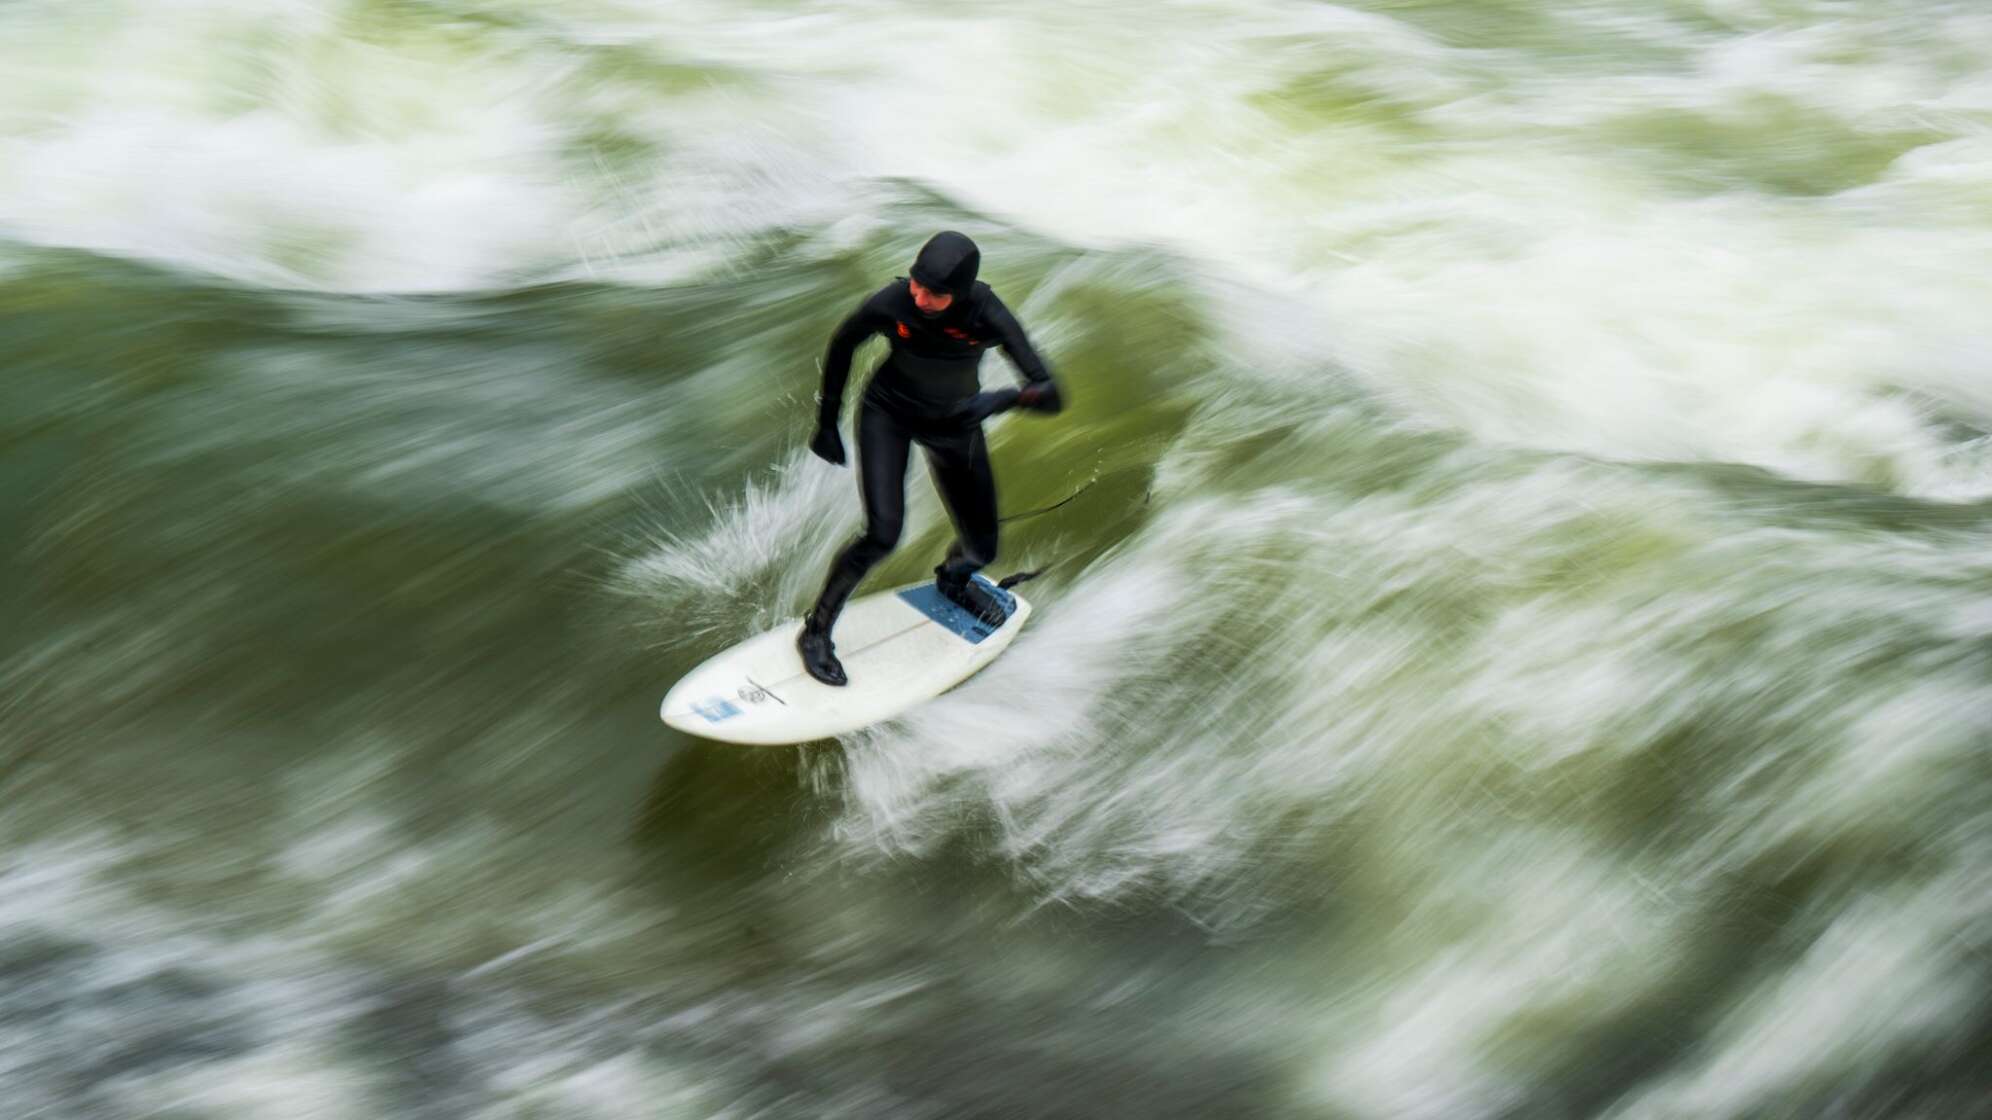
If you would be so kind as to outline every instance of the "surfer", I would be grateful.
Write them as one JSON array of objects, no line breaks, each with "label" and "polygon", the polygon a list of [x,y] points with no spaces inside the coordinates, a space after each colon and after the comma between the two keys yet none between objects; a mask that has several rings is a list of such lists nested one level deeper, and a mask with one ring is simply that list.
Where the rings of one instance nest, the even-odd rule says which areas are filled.
[{"label": "surfer", "polygon": [[[998,532],[995,486],[981,423],[1014,407],[1054,414],[1063,407],[1060,391],[1014,317],[987,284],[978,281],[979,249],[969,237],[952,230],[933,235],[919,252],[909,272],[872,294],[836,328],[825,358],[817,427],[809,448],[835,466],[847,460],[837,421],[855,349],[871,335],[884,334],[891,348],[862,393],[857,427],[860,486],[866,521],[863,533],[840,552],[796,642],[807,672],[825,684],[843,686],[848,678],[834,652],[831,630],[847,599],[868,571],[896,546],[903,525],[905,476],[911,444],[919,444],[958,535],[935,572],[940,593],[988,624],[1000,625],[1006,614],[999,598],[969,577],[996,557]],[[1024,387],[981,391],[977,369],[984,350],[1000,344],[1026,381]]]}]

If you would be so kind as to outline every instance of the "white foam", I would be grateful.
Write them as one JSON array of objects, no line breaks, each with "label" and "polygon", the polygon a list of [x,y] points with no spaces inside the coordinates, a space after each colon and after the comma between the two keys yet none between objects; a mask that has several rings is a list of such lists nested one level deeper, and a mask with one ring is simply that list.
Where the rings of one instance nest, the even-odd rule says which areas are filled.
[{"label": "white foam", "polygon": [[[804,611],[819,588],[835,550],[848,542],[860,518],[860,505],[854,493],[854,466],[829,466],[804,451],[793,453],[778,473],[763,480],[749,480],[740,494],[728,502],[708,501],[706,520],[694,533],[658,526],[646,552],[626,563],[613,579],[614,589],[644,602],[647,610],[669,615],[674,643],[710,634],[739,638]],[[909,478],[909,510],[921,508],[917,478]],[[743,617],[732,605],[751,599],[759,609]]]},{"label": "white foam", "polygon": [[[1113,8],[1025,3],[996,14],[884,1],[799,13],[602,3],[454,33],[416,23],[352,24],[328,4],[293,3],[276,13],[232,1],[136,9],[105,27],[40,23],[18,53],[75,51],[88,35],[107,39],[81,72],[49,71],[33,86],[37,108],[0,133],[0,223],[26,238],[162,258],[268,284],[449,290],[554,273],[666,283],[721,276],[769,230],[824,230],[805,252],[828,253],[877,228],[880,180],[911,178],[996,218],[1090,248],[1164,244],[1210,272],[1299,299],[1319,358],[1348,364],[1411,413],[1494,442],[1645,459],[1718,459],[1951,499],[1992,494],[1986,454],[1962,453],[1895,389],[1923,392],[1986,418],[1984,308],[1992,305],[1992,225],[1975,170],[1984,154],[1974,119],[1992,40],[1982,13],[1937,12],[1911,36],[1884,10],[1724,36],[1635,7],[1597,5],[1545,20],[1574,44],[1627,40],[1659,52],[1668,65],[1547,68],[1521,49],[1459,50],[1413,22],[1331,5],[1256,0],[1163,4],[1130,21]],[[1715,199],[1677,191],[1653,161],[1688,171],[1725,154],[1612,143],[1613,130],[1666,116],[1749,132],[1766,106],[1788,105],[1841,143],[1918,128],[1936,140],[1844,198],[1782,198],[1741,185]],[[684,80],[632,78],[646,65],[683,68]],[[624,140],[654,157],[605,157]]]},{"label": "white foam", "polygon": [[1743,1117],[1806,1099],[1848,1094],[1894,1057],[1926,1053],[1954,1038],[1976,1008],[1976,987],[1958,980],[1968,966],[1958,934],[1985,921],[1984,900],[1992,896],[1982,865],[1952,872],[1921,888],[1900,885],[1851,903],[1820,932],[1794,967],[1776,972],[1734,1002],[1695,1059],[1611,1110],[1612,1120],[1672,1120],[1679,1117]]},{"label": "white foam", "polygon": [[1570,836],[1511,836],[1458,852],[1445,873],[1446,895],[1425,894],[1399,928],[1407,945],[1381,951],[1375,966],[1392,970],[1384,982],[1360,993],[1354,1014],[1338,1018],[1328,1040],[1334,1055],[1321,1065],[1312,1088],[1315,1098],[1353,1116],[1433,1120],[1500,1115],[1521,1103],[1543,1072],[1533,1063],[1563,1058],[1560,1047],[1538,1048],[1530,1037],[1535,1024],[1554,1021],[1564,1031],[1582,1032],[1587,1015],[1604,1016],[1663,985],[1680,959],[1670,914],[1615,862],[1585,854]]},{"label": "white foam", "polygon": [[217,1120],[263,1120],[275,1116],[305,1120],[369,1120],[380,1115],[378,1088],[366,1076],[338,1059],[331,1039],[312,1044],[280,1041],[239,1058],[174,1069],[128,1080],[118,1086],[116,1094],[136,1116],[156,1111],[193,1110]]},{"label": "white foam", "polygon": [[576,1120],[626,1120],[633,1117],[658,1120],[728,1120],[749,1115],[740,1108],[716,1105],[712,1095],[676,1069],[634,1052],[626,1052],[597,1062],[576,1065],[566,1069],[524,1071],[530,1075],[516,1079],[521,1083],[501,1101],[475,1113],[476,1120],[533,1120],[554,1116]]}]

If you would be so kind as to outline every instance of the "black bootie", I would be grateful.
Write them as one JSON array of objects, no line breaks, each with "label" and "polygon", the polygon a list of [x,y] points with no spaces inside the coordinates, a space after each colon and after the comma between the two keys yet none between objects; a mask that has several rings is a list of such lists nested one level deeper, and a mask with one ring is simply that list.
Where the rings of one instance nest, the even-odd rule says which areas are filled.
[{"label": "black bootie", "polygon": [[834,652],[831,630],[846,601],[863,576],[863,572],[855,572],[840,560],[833,568],[815,605],[805,618],[803,627],[797,638],[797,646],[804,667],[811,677],[824,684],[839,687],[848,684],[848,676]]},{"label": "black bootie", "polygon": [[935,568],[936,584],[942,595],[987,625],[999,628],[1008,618],[1008,609],[998,595],[985,583],[970,578],[971,574],[945,563]]},{"label": "black bootie", "polygon": [[834,651],[834,644],[827,629],[817,628],[813,615],[806,622],[797,639],[797,646],[805,669],[811,677],[823,684],[840,687],[848,684],[848,678]]}]

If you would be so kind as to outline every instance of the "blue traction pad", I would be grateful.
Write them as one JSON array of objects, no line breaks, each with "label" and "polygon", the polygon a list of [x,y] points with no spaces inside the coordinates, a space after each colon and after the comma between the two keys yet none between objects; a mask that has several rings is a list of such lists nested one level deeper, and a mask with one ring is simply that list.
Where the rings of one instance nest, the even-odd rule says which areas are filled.
[{"label": "blue traction pad", "polygon": [[[929,583],[899,591],[899,597],[939,625],[973,644],[979,643],[1000,628],[983,622],[974,615],[945,597],[934,583]],[[994,595],[1004,607],[1007,615],[1015,613],[1016,605],[1015,597],[979,574],[971,577]]]}]

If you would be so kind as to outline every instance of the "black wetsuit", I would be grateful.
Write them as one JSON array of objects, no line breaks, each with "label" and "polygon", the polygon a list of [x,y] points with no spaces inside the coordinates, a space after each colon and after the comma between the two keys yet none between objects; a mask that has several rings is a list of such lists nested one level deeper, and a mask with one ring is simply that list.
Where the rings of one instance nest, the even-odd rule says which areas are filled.
[{"label": "black wetsuit", "polygon": [[[817,443],[842,449],[834,432],[855,349],[872,334],[884,334],[891,348],[862,393],[857,429],[859,470],[866,520],[864,532],[838,555],[808,624],[826,632],[864,574],[895,547],[904,523],[904,476],[913,444],[921,445],[958,534],[936,574],[944,589],[960,590],[971,574],[995,559],[998,538],[996,492],[980,421],[1017,404],[1052,412],[1062,407],[1057,387],[1016,320],[988,285],[975,280],[980,254],[968,237],[950,231],[930,239],[910,271],[923,286],[954,294],[949,308],[931,315],[919,309],[903,276],[870,295],[836,330],[825,357]],[[980,392],[978,366],[983,352],[1000,345],[1027,381],[1026,388]]]}]

